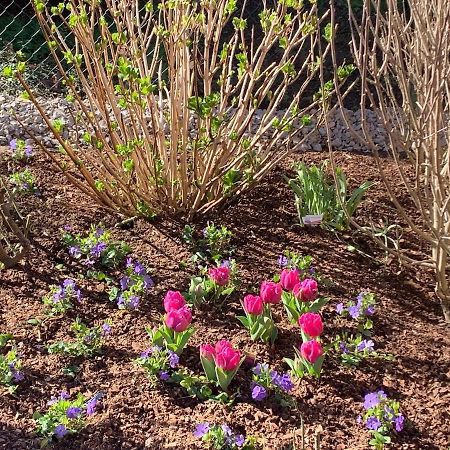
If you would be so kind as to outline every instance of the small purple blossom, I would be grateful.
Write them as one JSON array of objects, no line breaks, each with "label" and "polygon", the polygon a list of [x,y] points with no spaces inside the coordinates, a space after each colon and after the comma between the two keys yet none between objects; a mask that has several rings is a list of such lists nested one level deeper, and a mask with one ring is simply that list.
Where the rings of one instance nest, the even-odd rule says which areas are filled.
[{"label": "small purple blossom", "polygon": [[348,308],[349,315],[354,319],[357,319],[360,315],[360,307],[357,305],[353,305]]},{"label": "small purple blossom", "polygon": [[61,391],[59,395],[59,399],[62,399],[66,400],[70,398],[70,394],[66,391]]},{"label": "small purple blossom", "polygon": [[105,336],[109,335],[111,331],[111,327],[108,323],[104,323],[102,326],[102,335]]},{"label": "small purple blossom", "polygon": [[31,145],[27,144],[29,145],[26,145],[24,150],[24,154],[26,158],[30,158],[32,156],[33,152]]},{"label": "small purple blossom", "polygon": [[71,419],[75,419],[80,415],[82,411],[81,408],[77,407],[70,407],[66,410],[66,414],[67,418]]},{"label": "small purple blossom", "polygon": [[286,267],[289,263],[289,259],[284,255],[280,255],[278,259],[278,265],[281,267]]},{"label": "small purple blossom", "polygon": [[12,139],[9,144],[11,150],[15,151],[17,148],[17,141],[16,139]]},{"label": "small purple blossom", "polygon": [[255,375],[261,375],[261,373],[266,372],[268,369],[268,365],[264,363],[258,363],[252,370]]},{"label": "small purple blossom", "polygon": [[278,372],[274,371],[273,370],[270,374],[273,384],[285,392],[289,392],[293,389],[294,385],[289,374],[288,373],[278,374]]},{"label": "small purple blossom", "polygon": [[162,381],[166,381],[170,379],[170,376],[167,371],[160,371],[160,372],[159,376]]},{"label": "small purple blossom", "polygon": [[101,228],[97,228],[95,232],[95,237],[98,238],[99,238],[105,234],[105,230]]},{"label": "small purple blossom", "polygon": [[169,351],[169,365],[171,368],[175,368],[178,366],[179,362],[179,357],[175,352]]},{"label": "small purple blossom", "polygon": [[154,286],[154,282],[150,276],[148,275],[144,275],[143,277],[143,281],[144,287],[147,291],[148,290]]},{"label": "small purple blossom", "polygon": [[241,434],[235,437],[235,443],[237,447],[242,447],[245,443],[246,439],[245,435]]},{"label": "small purple blossom", "polygon": [[342,353],[347,354],[349,353],[349,350],[345,342],[340,342],[339,344],[339,348]]},{"label": "small purple blossom", "polygon": [[145,267],[138,261],[136,261],[134,267],[134,272],[139,275],[143,276],[147,274]]},{"label": "small purple blossom", "polygon": [[90,250],[90,255],[98,259],[99,258],[100,258],[102,253],[106,250],[107,246],[107,244],[103,242],[99,242],[93,246]]},{"label": "small purple blossom", "polygon": [[379,401],[386,399],[387,397],[383,390],[379,390],[379,391],[367,394],[364,398],[364,407],[367,411],[368,410],[376,406],[381,402]]},{"label": "small purple blossom", "polygon": [[371,340],[362,340],[357,346],[357,351],[361,352],[365,350],[366,350],[369,352],[373,352],[374,350],[374,342]]},{"label": "small purple blossom", "polygon": [[228,259],[221,261],[220,267],[225,267],[230,268],[231,266],[231,261]]},{"label": "small purple blossom", "polygon": [[202,437],[209,432],[210,428],[210,426],[208,422],[204,422],[206,423],[201,423],[197,425],[193,433],[193,434],[196,438],[200,438]]},{"label": "small purple blossom", "polygon": [[367,419],[366,424],[367,429],[372,430],[378,430],[381,426],[381,422],[377,417],[373,416],[372,416]]},{"label": "small purple blossom", "polygon": [[338,303],[340,304],[336,305],[336,313],[338,314],[342,314],[342,312],[343,312],[345,308],[343,303]]},{"label": "small purple blossom", "polygon": [[395,429],[397,432],[401,432],[404,428],[405,417],[401,414],[400,414],[395,418],[394,423]]},{"label": "small purple blossom", "polygon": [[260,401],[264,400],[267,396],[267,390],[262,386],[258,384],[254,384],[253,388],[252,386],[252,391],[251,393],[252,399],[256,401]]},{"label": "small purple blossom", "polygon": [[152,352],[152,349],[150,348],[148,349],[147,349],[140,354],[140,358],[144,358],[142,359],[149,357],[149,356]]},{"label": "small purple blossom", "polygon": [[230,437],[232,436],[232,431],[230,427],[226,424],[222,424],[221,427],[225,435],[225,436]]},{"label": "small purple blossom", "polygon": [[371,305],[372,306],[368,306],[364,312],[365,315],[368,316],[372,316],[375,312],[375,306]]},{"label": "small purple blossom", "polygon": [[59,425],[55,427],[54,432],[55,436],[59,439],[61,439],[69,432],[63,424],[59,424]]},{"label": "small purple blossom", "polygon": [[12,372],[13,377],[15,382],[19,382],[24,380],[24,376],[23,372],[13,369]]},{"label": "small purple blossom", "polygon": [[97,405],[98,401],[96,397],[91,398],[86,404],[86,415],[91,416],[89,415],[93,415],[96,412],[95,409]]},{"label": "small purple blossom", "polygon": [[81,252],[78,246],[70,246],[68,251],[70,256],[74,257],[75,258],[79,258],[81,256]]}]

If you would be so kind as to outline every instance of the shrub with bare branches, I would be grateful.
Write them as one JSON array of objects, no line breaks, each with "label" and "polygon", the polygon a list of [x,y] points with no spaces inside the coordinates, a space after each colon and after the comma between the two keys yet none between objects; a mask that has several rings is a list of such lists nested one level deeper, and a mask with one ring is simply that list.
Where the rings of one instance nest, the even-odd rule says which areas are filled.
[{"label": "shrub with bare branches", "polygon": [[[350,16],[352,27],[352,48],[361,77],[362,89],[361,103],[362,115],[362,130],[359,134],[354,128],[353,134],[363,140],[374,153],[380,174],[392,201],[403,219],[418,238],[430,246],[430,256],[419,260],[405,251],[394,250],[404,263],[432,268],[435,274],[436,293],[441,303],[446,320],[450,322],[450,289],[449,280],[450,229],[450,9],[447,2],[439,0],[364,0],[361,21],[353,14],[349,0]],[[390,155],[396,163],[398,179],[393,179],[385,173],[375,138],[367,126],[367,106],[374,110],[389,139]],[[419,212],[420,224],[413,218],[394,191],[400,183]],[[406,173],[412,167],[414,174],[413,179]]]},{"label": "shrub with bare branches", "polygon": [[[309,103],[304,101],[305,93],[320,77],[323,59],[331,45],[325,24],[328,13],[319,18],[316,6],[300,0],[279,0],[272,9],[265,6],[259,15],[260,31],[246,30],[246,19],[237,13],[237,0],[163,0],[156,5],[150,1],[140,10],[140,2],[125,0],[86,1],[74,0],[50,8],[41,0],[33,0],[37,16],[60,70],[74,109],[74,126],[68,138],[63,138],[64,122],[51,121],[22,77],[23,65],[14,71],[62,148],[63,160],[48,153],[75,185],[106,206],[127,215],[151,215],[162,211],[181,213],[190,218],[197,213],[204,213],[255,184],[296,145],[301,145],[300,128],[308,124],[314,115],[320,123],[323,118],[322,104],[334,89],[332,84],[325,85]],[[75,40],[75,49],[69,43],[63,30],[70,30]],[[289,98],[288,89],[294,82],[299,86],[295,94]],[[340,82],[348,74],[344,68]]]}]

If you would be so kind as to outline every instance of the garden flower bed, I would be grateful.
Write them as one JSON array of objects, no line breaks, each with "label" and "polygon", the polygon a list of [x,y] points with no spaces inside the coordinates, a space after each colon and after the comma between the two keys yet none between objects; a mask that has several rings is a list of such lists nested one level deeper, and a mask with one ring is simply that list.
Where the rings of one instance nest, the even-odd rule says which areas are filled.
[{"label": "garden flower bed", "polygon": [[[215,302],[202,302],[192,310],[193,333],[179,359],[179,366],[199,375],[203,374],[198,346],[228,340],[232,345],[226,367],[233,366],[237,349],[244,358],[228,390],[234,404],[203,400],[190,396],[177,384],[164,381],[166,374],[152,381],[145,369],[135,361],[151,347],[146,329],[159,327],[164,313],[163,300],[168,291],[188,291],[190,279],[198,273],[190,262],[192,248],[182,240],[185,223],[158,217],[152,224],[142,220],[128,221],[115,228],[122,219],[105,211],[68,185],[62,175],[51,170],[48,161],[38,156],[29,163],[38,192],[17,200],[24,213],[32,213],[32,248],[30,259],[14,269],[0,272],[0,333],[12,334],[22,363],[15,393],[1,392],[0,448],[19,450],[39,448],[35,412],[44,413],[58,402],[72,402],[65,421],[85,420],[85,426],[70,436],[58,424],[52,449],[207,449],[201,437],[212,431],[232,437],[238,449],[245,436],[253,436],[264,449],[290,449],[304,422],[305,448],[310,449],[319,434],[322,450],[367,449],[370,436],[368,429],[378,425],[372,416],[367,423],[365,413],[388,399],[399,403],[403,419],[396,419],[392,426],[402,431],[392,433],[391,449],[448,450],[450,337],[433,294],[433,280],[426,271],[399,270],[395,262],[378,263],[372,256],[383,257],[369,242],[349,232],[337,234],[314,227],[299,228],[292,194],[282,176],[298,155],[278,168],[258,187],[193,227],[200,232],[209,221],[226,227],[233,232],[228,248],[236,262],[236,275],[241,283],[228,295]],[[236,316],[244,316],[241,302],[247,294],[258,295],[260,283],[281,272],[279,257],[285,250],[311,257],[320,295],[329,299],[320,311],[324,330],[313,315],[302,321],[303,329],[320,338],[325,348],[353,326],[358,294],[363,291],[374,293],[377,302],[370,318],[374,325],[363,346],[374,349],[385,357],[363,358],[357,366],[342,365],[342,351],[331,349],[324,360],[320,378],[305,376],[300,380],[292,376],[293,388],[282,375],[290,369],[283,358],[295,358],[294,347],[302,342],[301,326],[290,322],[282,304],[272,300],[277,296],[266,286],[273,321],[279,332],[273,345],[254,340]],[[111,272],[113,278],[127,277],[114,298],[107,280],[86,277],[86,265],[76,259],[77,249],[68,250],[61,240],[64,230],[85,235],[100,222],[114,241],[124,241],[131,249],[128,273],[124,262]],[[395,213],[381,187],[375,184],[357,211],[359,219],[396,221]],[[355,186],[368,179],[377,182],[378,176],[371,156],[341,153],[336,158]],[[77,318],[90,329],[89,357],[50,351],[47,345],[75,340],[73,324]],[[270,375],[276,393],[290,393],[285,403],[276,395],[262,395],[256,364],[266,364],[278,373]],[[41,299],[51,294],[70,297],[71,307],[62,314],[45,315],[48,307]],[[9,174],[9,149],[0,147],[0,174]],[[190,312],[186,316],[168,319],[165,324],[183,329],[190,324]],[[405,229],[401,245],[421,250]],[[258,299],[248,298],[245,303],[250,311],[260,313]],[[307,162],[318,162],[326,158],[321,154],[303,156]],[[100,352],[93,343],[94,338],[102,342]],[[222,282],[223,273],[214,273],[215,280]],[[139,305],[133,300],[139,287]],[[105,250],[101,244],[92,254]],[[133,292],[129,280],[135,277]]]}]

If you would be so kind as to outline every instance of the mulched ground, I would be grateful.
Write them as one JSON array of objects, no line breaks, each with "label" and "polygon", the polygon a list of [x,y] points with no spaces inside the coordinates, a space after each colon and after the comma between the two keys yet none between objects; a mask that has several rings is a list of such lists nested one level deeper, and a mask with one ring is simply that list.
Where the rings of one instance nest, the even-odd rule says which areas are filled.
[{"label": "mulched ground", "polygon": [[[161,218],[150,224],[140,220],[124,229],[114,228],[114,236],[129,243],[137,257],[151,269],[156,285],[137,313],[119,311],[107,298],[98,282],[79,281],[87,300],[64,317],[53,320],[43,329],[27,324],[28,319],[43,316],[42,298],[50,284],[57,284],[66,277],[77,277],[79,269],[68,257],[59,239],[62,227],[68,223],[78,231],[87,231],[90,225],[101,222],[111,228],[122,219],[104,211],[69,185],[63,177],[52,170],[47,160],[37,157],[31,165],[42,193],[40,198],[23,198],[19,202],[23,212],[32,214],[32,251],[29,261],[12,270],[0,272],[0,332],[12,332],[20,346],[26,378],[14,397],[2,392],[0,398],[0,448],[11,450],[39,449],[39,442],[34,433],[33,411],[45,409],[51,396],[61,391],[92,393],[102,389],[106,394],[97,413],[81,433],[55,445],[55,449],[196,449],[202,446],[191,434],[198,422],[223,423],[264,439],[266,449],[289,449],[302,416],[305,423],[307,449],[311,448],[315,433],[322,434],[322,450],[366,449],[369,434],[355,422],[362,409],[362,398],[368,392],[382,387],[391,397],[399,400],[408,419],[407,429],[393,442],[392,449],[448,450],[450,444],[449,329],[444,323],[433,290],[431,275],[422,271],[399,271],[395,262],[379,263],[369,256],[348,250],[348,244],[358,245],[367,255],[383,257],[370,242],[351,233],[336,234],[318,229],[303,229],[298,226],[292,195],[281,176],[292,161],[276,169],[262,185],[196,226],[200,229],[208,219],[231,228],[242,280],[241,290],[223,310],[213,308],[194,313],[194,323],[197,330],[182,358],[182,364],[200,372],[197,347],[200,343],[228,338],[239,348],[281,369],[283,356],[292,356],[292,345],[299,340],[299,329],[289,325],[279,306],[275,316],[280,329],[280,336],[273,351],[261,343],[253,343],[236,319],[242,295],[278,271],[277,256],[286,248],[313,256],[315,266],[329,281],[320,291],[331,299],[323,314],[325,325],[324,341],[328,342],[347,324],[334,313],[336,303],[355,297],[363,288],[376,292],[379,304],[374,322],[374,339],[378,350],[395,355],[395,361],[369,360],[352,369],[341,366],[336,359],[326,358],[321,380],[302,379],[295,390],[298,410],[288,410],[271,401],[255,404],[249,396],[250,374],[241,368],[232,389],[241,389],[241,396],[233,407],[201,402],[184,396],[181,391],[170,386],[151,387],[146,374],[132,362],[148,345],[144,327],[158,325],[163,310],[161,303],[166,289],[186,289],[190,272],[180,269],[179,262],[190,258],[189,250],[180,238],[184,223]],[[75,360],[48,354],[45,347],[46,342],[69,338],[69,324],[77,315],[90,325],[110,317],[113,322],[113,332],[102,357]],[[363,203],[357,217],[362,224],[387,218],[395,222],[395,212],[381,186],[377,184]],[[372,157],[338,153],[337,158],[355,186],[366,179],[379,180]],[[75,363],[82,368],[75,380],[63,375],[61,369]],[[423,250],[405,230],[402,243],[417,252]],[[0,173],[7,174],[6,149],[0,150]],[[326,153],[303,156],[308,161],[325,159]],[[386,161],[386,169],[395,176],[390,164]]]}]

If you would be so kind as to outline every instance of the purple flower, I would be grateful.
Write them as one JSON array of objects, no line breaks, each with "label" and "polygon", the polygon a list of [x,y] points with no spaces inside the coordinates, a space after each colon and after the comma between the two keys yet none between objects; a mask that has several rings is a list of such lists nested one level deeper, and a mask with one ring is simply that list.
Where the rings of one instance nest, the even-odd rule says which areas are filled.
[{"label": "purple flower", "polygon": [[372,416],[367,419],[366,424],[367,429],[372,430],[378,430],[381,426],[381,422],[377,417],[373,416]]},{"label": "purple flower", "polygon": [[55,436],[59,439],[61,439],[69,432],[63,424],[59,424],[56,428],[55,426],[54,432]]},{"label": "purple flower", "polygon": [[65,279],[63,282],[62,286],[67,289],[68,288],[75,288],[75,282],[71,279]]},{"label": "purple flower", "polygon": [[210,426],[208,422],[204,422],[206,423],[201,423],[197,425],[193,433],[193,434],[196,438],[200,438],[202,437],[209,432],[210,428]]},{"label": "purple flower", "polygon": [[152,349],[150,348],[148,349],[145,350],[145,351],[141,353],[140,357],[142,358],[146,358],[152,353]]},{"label": "purple flower", "polygon": [[138,261],[137,260],[134,266],[134,272],[137,274],[142,276],[147,274],[145,267]]},{"label": "purple flower", "polygon": [[95,260],[94,260],[90,258],[89,258],[84,261],[84,265],[85,265],[89,267],[94,265],[95,264]]},{"label": "purple flower", "polygon": [[362,416],[360,415],[358,415],[356,420],[358,424],[361,424],[362,420]]},{"label": "purple flower", "polygon": [[348,354],[349,352],[349,351],[345,342],[340,342],[339,347],[340,351],[345,354]]},{"label": "purple flower", "polygon": [[230,427],[226,424],[222,424],[221,427],[225,435],[225,436],[230,437],[232,436],[232,431]]},{"label": "purple flower", "polygon": [[99,242],[92,247],[90,251],[91,256],[92,256],[98,259],[99,258],[100,258],[102,253],[106,250],[107,246],[104,242]]},{"label": "purple flower", "polygon": [[360,307],[357,305],[353,305],[355,306],[350,306],[348,309],[349,314],[353,319],[357,319],[359,317],[360,313]]},{"label": "purple flower", "polygon": [[16,139],[12,139],[9,144],[11,150],[15,151],[17,148],[17,141]]},{"label": "purple flower", "polygon": [[289,260],[286,256],[282,255],[280,255],[278,259],[278,265],[281,267],[285,267],[289,264]]},{"label": "purple flower", "polygon": [[78,246],[71,246],[68,251],[70,256],[74,257],[75,258],[79,258],[81,256],[81,252]]},{"label": "purple flower", "polygon": [[13,369],[12,372],[14,380],[14,381],[18,382],[23,381],[24,377],[24,376],[23,372]]},{"label": "purple flower", "polygon": [[242,447],[245,443],[246,440],[245,435],[240,434],[235,437],[235,443],[237,447]]},{"label": "purple flower", "polygon": [[25,157],[29,158],[31,157],[33,153],[31,145],[27,144],[24,150]]},{"label": "purple flower", "polygon": [[96,412],[95,410],[98,401],[97,398],[93,397],[93,398],[89,400],[86,404],[86,415],[92,415]]},{"label": "purple flower", "polygon": [[169,366],[172,368],[176,368],[179,363],[179,357],[175,352],[169,351]]},{"label": "purple flower", "polygon": [[336,307],[336,313],[338,314],[342,314],[342,312],[343,312],[345,308],[343,303],[339,303]]},{"label": "purple flower", "polygon": [[270,373],[273,384],[278,387],[285,392],[288,392],[292,390],[294,386],[291,379],[289,373],[279,374],[275,370]]},{"label": "purple flower", "polygon": [[130,277],[126,276],[123,276],[120,280],[120,284],[121,290],[126,290],[129,286],[131,280]]},{"label": "purple flower", "polygon": [[66,391],[61,391],[59,395],[59,399],[62,399],[66,400],[70,398],[70,394]]},{"label": "purple flower", "polygon": [[231,261],[228,259],[221,261],[220,267],[225,267],[230,268],[231,266]]},{"label": "purple flower", "polygon": [[405,419],[403,415],[401,414],[400,414],[395,418],[394,423],[395,429],[397,432],[401,432],[402,431],[404,427],[404,423]]},{"label": "purple flower", "polygon": [[144,288],[147,290],[153,287],[154,286],[154,282],[150,276],[149,275],[145,275],[144,274],[143,279]]},{"label": "purple flower", "polygon": [[166,381],[169,380],[170,376],[167,371],[160,371],[160,372],[159,376],[162,381]]},{"label": "purple flower", "polygon": [[72,226],[68,224],[64,225],[63,229],[68,232],[71,231],[72,231]]},{"label": "purple flower", "polygon": [[372,316],[375,312],[375,306],[371,306],[373,305],[369,306],[368,306],[364,312],[364,314],[368,316]]},{"label": "purple flower", "polygon": [[258,363],[252,370],[255,375],[261,375],[261,373],[266,372],[268,369],[268,365],[263,363],[263,364]]},{"label": "purple flower", "polygon": [[109,335],[111,331],[111,327],[108,323],[104,323],[102,326],[102,335],[105,336]]},{"label": "purple flower", "polygon": [[379,391],[372,393],[367,394],[364,398],[364,407],[367,411],[368,410],[376,406],[381,402],[379,401],[386,399],[387,397],[383,390],[379,390]]},{"label": "purple flower", "polygon": [[260,384],[255,384],[252,388],[252,394],[251,392],[252,399],[256,401],[260,401],[264,400],[267,396],[267,391],[264,387],[259,385]]},{"label": "purple flower", "polygon": [[374,342],[371,340],[364,340],[359,343],[357,347],[357,351],[361,352],[365,350],[366,350],[369,352],[373,352],[374,350]]},{"label": "purple flower", "polygon": [[128,307],[130,307],[132,309],[136,309],[139,307],[140,299],[138,296],[131,296],[128,300]]},{"label": "purple flower", "polygon": [[100,238],[105,232],[105,230],[101,228],[97,228],[95,232],[95,237]]},{"label": "purple flower", "polygon": [[363,299],[365,294],[365,292],[360,292],[356,298],[357,300],[357,306],[360,307],[362,306]]},{"label": "purple flower", "polygon": [[67,418],[72,419],[76,419],[81,413],[81,408],[77,407],[70,407],[66,410],[66,414]]},{"label": "purple flower", "polygon": [[127,257],[126,260],[126,267],[129,268],[133,266],[133,261],[131,257]]}]

